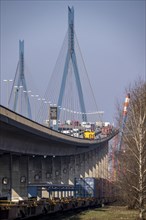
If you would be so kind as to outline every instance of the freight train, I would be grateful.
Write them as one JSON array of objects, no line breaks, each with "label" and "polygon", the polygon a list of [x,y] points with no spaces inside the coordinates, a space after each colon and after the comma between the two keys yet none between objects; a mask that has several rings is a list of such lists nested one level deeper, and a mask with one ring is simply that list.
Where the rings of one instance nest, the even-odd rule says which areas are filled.
[{"label": "freight train", "polygon": [[60,198],[55,198],[51,200],[49,199],[43,198],[38,201],[35,199],[23,201],[20,201],[17,203],[5,201],[1,201],[0,206],[0,219],[3,220],[15,220],[28,219],[32,218],[45,216],[50,214],[55,213],[65,212],[78,209],[84,209],[94,207],[96,207],[102,203],[103,201],[101,201],[96,198],[92,198],[86,197],[88,198],[66,198],[58,199]]},{"label": "freight train", "polygon": [[18,202],[14,202],[6,200],[1,200],[0,203],[0,220],[15,220],[28,219],[33,218],[33,219],[47,215],[63,212],[71,211],[78,209],[85,209],[93,207],[101,206],[101,205],[106,203],[113,202],[115,198],[113,192],[112,193],[113,187],[107,180],[103,179],[97,179],[88,177],[86,178],[75,178],[74,189],[74,197],[52,198],[53,199],[47,198],[42,198],[38,200],[37,201],[37,197],[35,198],[31,198],[27,200],[23,200]]}]

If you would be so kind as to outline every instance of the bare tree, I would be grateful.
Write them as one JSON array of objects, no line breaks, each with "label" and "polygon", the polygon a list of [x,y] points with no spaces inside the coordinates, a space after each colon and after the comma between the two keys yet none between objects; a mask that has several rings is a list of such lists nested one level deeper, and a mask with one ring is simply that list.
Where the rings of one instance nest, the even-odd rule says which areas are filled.
[{"label": "bare tree", "polygon": [[118,155],[118,180],[119,184],[122,194],[131,207],[135,207],[139,209],[139,219],[143,219],[144,208],[144,204],[146,201],[146,83],[139,80],[133,87],[129,88],[129,91],[131,96],[130,103],[128,111],[128,116],[123,135],[123,142],[122,147],[123,145],[122,151]]}]

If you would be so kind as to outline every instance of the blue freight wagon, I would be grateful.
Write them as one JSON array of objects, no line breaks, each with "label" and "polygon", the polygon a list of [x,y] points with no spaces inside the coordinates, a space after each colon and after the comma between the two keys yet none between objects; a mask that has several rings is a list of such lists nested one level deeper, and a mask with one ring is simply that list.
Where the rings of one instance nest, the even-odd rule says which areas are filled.
[{"label": "blue freight wagon", "polygon": [[98,179],[90,177],[85,177],[87,178],[75,178],[74,184],[75,188],[75,197],[97,197],[95,198],[99,197],[99,192]]}]

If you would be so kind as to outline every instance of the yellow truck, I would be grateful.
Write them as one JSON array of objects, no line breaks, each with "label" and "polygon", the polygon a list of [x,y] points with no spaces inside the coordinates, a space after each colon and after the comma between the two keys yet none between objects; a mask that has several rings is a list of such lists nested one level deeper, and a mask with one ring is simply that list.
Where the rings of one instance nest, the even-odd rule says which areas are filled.
[{"label": "yellow truck", "polygon": [[85,139],[95,139],[95,132],[93,131],[84,131],[83,136]]}]

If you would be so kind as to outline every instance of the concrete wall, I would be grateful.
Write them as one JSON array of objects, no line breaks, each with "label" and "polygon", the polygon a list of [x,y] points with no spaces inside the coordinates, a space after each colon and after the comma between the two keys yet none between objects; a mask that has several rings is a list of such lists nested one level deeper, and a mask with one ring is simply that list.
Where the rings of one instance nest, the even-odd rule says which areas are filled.
[{"label": "concrete wall", "polygon": [[11,158],[9,154],[3,154],[1,155],[0,156],[0,196],[2,196],[10,198],[10,194],[11,182],[11,173],[10,160]]},{"label": "concrete wall", "polygon": [[[104,147],[95,149],[85,153],[76,155],[66,156],[36,156],[9,154],[0,154],[0,188],[1,196],[7,196],[10,198],[11,195],[12,200],[25,199],[28,197],[27,187],[30,184],[48,183],[55,184],[74,184],[74,178],[85,177],[108,178],[108,156],[107,158],[108,147],[106,144]],[[43,192],[40,192],[40,197],[48,194],[44,189]],[[53,193],[53,195],[61,196],[61,193],[56,193],[58,194]],[[7,179],[7,183],[3,182],[5,177]],[[67,196],[71,193],[66,193]]]},{"label": "concrete wall", "polygon": [[[47,183],[54,184],[74,184],[74,178],[85,177],[107,178],[108,174],[108,160],[107,156],[108,150],[108,141],[114,136],[117,131],[109,136],[101,140],[88,140],[71,137],[54,131],[34,122],[19,115],[1,106],[0,107],[0,124],[1,128],[0,137],[0,196],[5,196],[13,200],[26,199],[28,195],[28,186],[31,184]],[[39,192],[39,197],[49,194],[44,189]],[[71,194],[67,193],[56,193],[64,196]],[[53,192],[51,197],[57,194]]]}]

